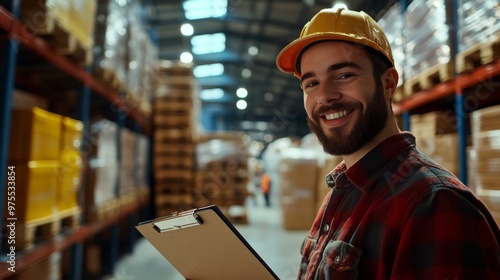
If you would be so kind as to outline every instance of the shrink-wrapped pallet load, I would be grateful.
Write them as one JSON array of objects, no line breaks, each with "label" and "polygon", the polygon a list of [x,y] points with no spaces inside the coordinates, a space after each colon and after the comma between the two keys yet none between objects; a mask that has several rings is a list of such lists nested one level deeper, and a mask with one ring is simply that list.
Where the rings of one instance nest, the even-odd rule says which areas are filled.
[{"label": "shrink-wrapped pallet load", "polygon": [[444,0],[417,0],[410,3],[405,14],[405,27],[404,31],[405,43],[404,92],[408,96],[423,90],[428,90],[439,83],[448,81],[454,77],[454,66],[452,62],[450,45],[451,41],[450,36],[450,26],[447,21],[448,17]]},{"label": "shrink-wrapped pallet load", "polygon": [[500,4],[495,0],[461,0],[457,11],[458,17],[458,32],[457,45],[458,49],[457,60],[457,69],[460,73],[465,71],[472,70],[478,66],[490,63],[500,58]]},{"label": "shrink-wrapped pallet load", "polygon": [[85,140],[85,150],[89,153],[87,159],[85,197],[84,207],[88,221],[94,221],[108,217],[118,211],[119,204],[117,200],[118,196],[119,165],[116,145],[119,133],[117,124],[107,120],[102,120],[92,124],[90,130],[90,137]]}]

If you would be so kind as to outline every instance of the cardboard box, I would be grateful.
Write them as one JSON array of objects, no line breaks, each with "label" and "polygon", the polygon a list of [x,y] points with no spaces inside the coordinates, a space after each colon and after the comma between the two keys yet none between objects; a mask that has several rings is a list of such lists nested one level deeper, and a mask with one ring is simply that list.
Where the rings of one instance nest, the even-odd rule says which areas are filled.
[{"label": "cardboard box", "polygon": [[283,158],[280,163],[279,167],[280,173],[280,184],[282,189],[292,188],[295,189],[310,189],[314,190],[316,188],[317,180],[317,164],[315,158],[305,159],[307,158]]},{"label": "cardboard box", "polygon": [[287,157],[282,159],[279,166],[280,176],[280,200],[282,209],[283,227],[288,230],[306,230],[310,228],[314,220],[316,213],[316,196],[317,176],[318,172],[317,161],[315,157],[301,157],[302,152],[293,150],[289,153],[285,153]]},{"label": "cardboard box", "polygon": [[13,109],[12,115],[10,135],[9,162],[23,162],[43,160],[59,160],[61,127],[61,116],[36,107],[28,109]]},{"label": "cardboard box", "polygon": [[283,228],[287,230],[308,230],[312,226],[317,212],[316,207],[314,189],[306,190],[302,189],[293,189],[282,192],[280,200],[282,211],[282,218]]},{"label": "cardboard box", "polygon": [[454,113],[449,111],[435,111],[430,113],[422,114],[416,114],[410,116],[410,127],[412,132],[418,140],[421,139],[427,139],[432,138],[436,135],[452,133],[456,133],[456,117]]},{"label": "cardboard box", "polygon": [[429,156],[445,168],[457,176],[459,175],[458,141],[458,137],[456,133],[451,133],[449,134],[437,135],[431,138],[421,138],[417,143],[417,148]]}]

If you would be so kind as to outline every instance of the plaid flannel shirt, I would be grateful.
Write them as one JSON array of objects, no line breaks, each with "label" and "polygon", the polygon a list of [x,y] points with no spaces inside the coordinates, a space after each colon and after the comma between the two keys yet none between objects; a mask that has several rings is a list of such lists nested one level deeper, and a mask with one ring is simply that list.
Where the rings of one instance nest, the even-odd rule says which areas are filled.
[{"label": "plaid flannel shirt", "polygon": [[415,139],[411,133],[404,132],[387,139],[347,170],[344,162],[337,166],[327,177],[327,183],[332,189],[325,198],[311,229],[301,248],[302,257],[298,279],[394,279],[409,280],[436,279],[449,280],[472,279],[500,279],[500,229],[483,203],[453,175],[415,148]]}]

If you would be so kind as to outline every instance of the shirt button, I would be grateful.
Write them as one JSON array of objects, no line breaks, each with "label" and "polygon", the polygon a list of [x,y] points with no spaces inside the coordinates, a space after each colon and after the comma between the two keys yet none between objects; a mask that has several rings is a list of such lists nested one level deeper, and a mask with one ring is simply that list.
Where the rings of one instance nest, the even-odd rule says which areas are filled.
[{"label": "shirt button", "polygon": [[324,232],[328,232],[329,228],[329,224],[324,224],[323,229]]},{"label": "shirt button", "polygon": [[334,259],[334,263],[337,264],[339,264],[341,261],[341,257],[340,256],[336,256]]}]

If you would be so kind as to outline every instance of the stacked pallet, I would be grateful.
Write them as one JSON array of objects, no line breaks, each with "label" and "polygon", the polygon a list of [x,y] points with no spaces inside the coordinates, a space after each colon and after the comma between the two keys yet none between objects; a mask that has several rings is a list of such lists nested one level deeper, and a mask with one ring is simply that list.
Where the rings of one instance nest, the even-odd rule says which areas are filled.
[{"label": "stacked pallet", "polygon": [[404,90],[405,94],[412,94],[422,90],[427,90],[441,82],[445,82],[453,78],[454,68],[450,53],[450,37],[449,26],[446,21],[447,16],[446,11],[445,0],[418,0],[412,2],[408,7],[405,14],[405,28],[406,34],[405,51],[406,55],[404,72],[407,79],[404,82]]},{"label": "stacked pallet", "polygon": [[[249,179],[248,174],[248,161],[249,153],[242,134],[240,133],[224,132],[226,133],[215,133],[202,136],[196,146],[196,170],[194,186],[194,206],[199,207],[215,204],[220,207],[233,222],[247,223],[247,219],[245,205],[246,199],[249,193],[247,187]],[[239,211],[235,211],[231,209],[239,209]]]},{"label": "stacked pallet", "polygon": [[36,107],[24,109],[14,109],[12,113],[12,124],[10,135],[10,143],[7,191],[7,198],[5,218],[16,221],[16,247],[20,249],[31,247],[36,243],[37,239],[46,240],[60,233],[61,227],[66,226],[76,227],[79,222],[80,209],[78,205],[77,194],[80,184],[81,157],[79,148],[82,135],[82,126],[81,122]]},{"label": "stacked pallet", "polygon": [[[449,171],[458,176],[458,160],[458,138],[456,126],[456,117],[453,111],[436,111],[428,113],[412,115],[410,120],[411,124],[411,132],[415,135],[417,148],[429,156]],[[446,146],[446,149],[441,148]]]},{"label": "stacked pallet", "polygon": [[26,0],[21,2],[21,12],[26,24],[36,35],[43,36],[56,51],[71,58],[77,63],[83,66],[89,65],[92,59],[94,21],[87,19],[94,18],[96,11],[96,1],[80,1],[54,0],[50,1],[46,0]]},{"label": "stacked pallet", "polygon": [[500,18],[498,15],[500,8],[498,1],[492,0],[471,0],[467,1],[461,1],[458,12],[459,27],[458,32],[458,51],[456,59],[457,65],[457,71],[460,73],[472,70],[479,66],[491,63],[500,58],[500,25]]},{"label": "stacked pallet", "polygon": [[153,161],[155,182],[154,187],[154,192],[156,211],[157,216],[167,215],[176,211],[187,210],[193,207],[193,188],[195,139],[197,134],[197,126],[196,117],[198,113],[197,89],[191,67],[178,63],[163,60],[159,65],[156,91],[153,108],[154,130],[154,157]]},{"label": "stacked pallet", "polygon": [[498,183],[500,179],[499,171],[500,169],[500,125],[498,121],[500,117],[500,106],[498,105],[478,110],[473,112],[471,125],[472,131],[473,149],[476,157],[472,157],[473,162],[468,167],[472,169],[470,173],[475,175],[475,189],[478,196],[483,200],[490,210],[499,224],[500,222],[500,189]]}]

